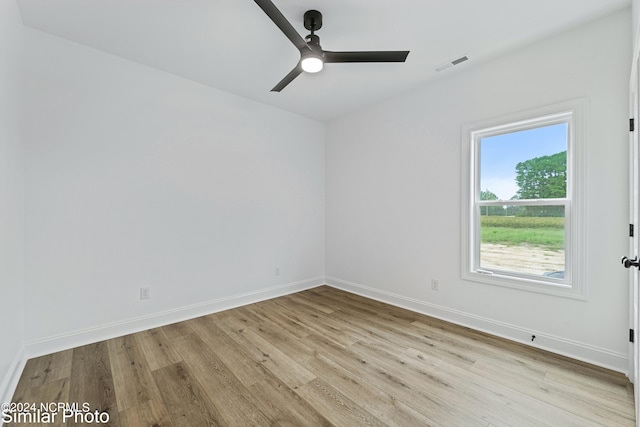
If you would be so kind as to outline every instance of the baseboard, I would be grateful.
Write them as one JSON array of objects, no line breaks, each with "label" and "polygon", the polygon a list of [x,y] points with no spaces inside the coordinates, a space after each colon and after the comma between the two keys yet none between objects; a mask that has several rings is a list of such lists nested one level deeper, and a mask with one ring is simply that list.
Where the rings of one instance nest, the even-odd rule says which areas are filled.
[{"label": "baseboard", "polygon": [[[490,334],[582,361],[622,373],[628,374],[628,355],[624,354],[538,331],[534,331],[484,317],[478,316],[397,294],[331,277],[326,277],[326,284],[339,289],[396,306]],[[532,333],[536,337],[534,343],[530,340]]]},{"label": "baseboard", "polygon": [[[627,355],[591,345],[493,320],[408,297],[332,277],[318,277],[301,281],[235,295],[149,315],[67,333],[27,342],[24,349],[12,364],[11,371],[0,387],[0,396],[11,398],[26,359],[64,350],[197,317],[317,287],[324,284],[356,294],[497,336],[569,357],[626,374],[628,370],[628,359]],[[536,335],[535,342],[529,341],[532,333]]]},{"label": "baseboard", "polygon": [[[14,358],[5,377],[0,384],[0,404],[11,402],[13,395],[14,394],[22,372],[26,363],[26,358],[22,347],[17,353]],[[0,427],[2,426],[2,420],[0,417]]]},{"label": "baseboard", "polygon": [[24,354],[28,358],[36,357],[133,333],[206,315],[225,310],[278,297],[316,287],[324,284],[324,276],[276,286],[245,293],[233,295],[192,305],[134,318],[90,328],[82,329],[63,334],[26,342]]}]

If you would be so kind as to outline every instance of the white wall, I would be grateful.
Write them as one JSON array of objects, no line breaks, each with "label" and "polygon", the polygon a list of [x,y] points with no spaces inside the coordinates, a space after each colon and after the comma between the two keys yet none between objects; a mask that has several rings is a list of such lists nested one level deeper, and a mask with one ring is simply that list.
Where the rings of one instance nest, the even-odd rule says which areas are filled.
[{"label": "white wall", "polygon": [[637,42],[636,38],[637,38],[639,28],[638,27],[640,23],[640,0],[632,0],[632,34],[634,37],[634,41]]},{"label": "white wall", "polygon": [[20,81],[19,77],[20,55],[22,48],[22,26],[17,7],[14,0],[0,0],[0,325],[2,329],[0,337],[0,402],[4,402],[8,398],[5,394],[15,378],[22,353],[23,339],[22,307],[24,278],[23,273],[23,158],[21,149],[19,131],[20,98],[19,93]]},{"label": "white wall", "polygon": [[[537,345],[626,371],[628,331],[627,302],[627,272],[620,267],[619,257],[627,252],[628,196],[627,157],[628,84],[631,44],[631,13],[627,10],[524,48],[517,52],[466,70],[462,68],[443,80],[327,124],[327,269],[328,283],[527,342],[531,332],[538,334]],[[586,274],[590,296],[587,302],[470,282],[461,280],[461,131],[462,125],[581,97],[588,97],[587,223]],[[430,290],[430,278],[440,279],[440,291]]]},{"label": "white wall", "polygon": [[[32,354],[115,335],[251,300],[324,282],[324,124],[294,115],[33,30],[25,30],[25,129],[26,185],[25,189],[27,286],[26,331],[27,346]],[[139,287],[151,287],[151,300],[139,300]],[[276,265],[281,275],[274,275]]]}]

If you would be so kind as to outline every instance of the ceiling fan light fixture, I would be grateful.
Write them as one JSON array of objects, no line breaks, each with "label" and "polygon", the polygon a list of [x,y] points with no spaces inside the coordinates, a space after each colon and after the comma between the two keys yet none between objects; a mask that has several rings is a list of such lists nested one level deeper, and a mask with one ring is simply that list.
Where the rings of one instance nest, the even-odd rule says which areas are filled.
[{"label": "ceiling fan light fixture", "polygon": [[312,52],[303,56],[301,62],[301,67],[305,72],[312,73],[316,73],[322,70],[324,62],[322,56],[316,53]]}]

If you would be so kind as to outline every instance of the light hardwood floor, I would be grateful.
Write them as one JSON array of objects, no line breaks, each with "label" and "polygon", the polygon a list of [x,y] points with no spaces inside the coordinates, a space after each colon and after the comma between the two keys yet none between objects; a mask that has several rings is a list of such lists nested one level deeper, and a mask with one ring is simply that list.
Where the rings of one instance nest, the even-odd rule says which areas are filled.
[{"label": "light hardwood floor", "polygon": [[464,328],[332,288],[322,287],[299,293],[29,360],[19,383],[13,402],[88,402],[92,411],[108,412],[111,426],[247,426],[251,425],[336,426],[378,425],[515,426],[635,426],[632,387],[623,375]]}]

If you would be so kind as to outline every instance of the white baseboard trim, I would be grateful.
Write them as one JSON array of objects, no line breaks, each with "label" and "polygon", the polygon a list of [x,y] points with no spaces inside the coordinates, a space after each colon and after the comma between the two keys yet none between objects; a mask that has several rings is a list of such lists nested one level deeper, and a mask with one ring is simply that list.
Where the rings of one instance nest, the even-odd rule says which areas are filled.
[{"label": "white baseboard trim", "polygon": [[[27,360],[24,354],[24,350],[22,347],[16,354],[11,364],[10,363],[9,369],[4,378],[0,384],[0,404],[11,402],[14,393]],[[1,417],[0,419],[0,427],[3,425]]]},{"label": "white baseboard trim", "polygon": [[[17,354],[6,377],[0,385],[0,395],[6,402],[11,399],[27,359],[153,328],[185,320],[314,288],[324,284],[356,294],[490,334],[569,357],[616,371],[628,374],[628,356],[624,354],[538,331],[534,331],[491,319],[467,313],[397,294],[332,277],[317,277],[309,279],[239,294],[139,317],[26,342],[23,350]],[[532,334],[537,335],[534,344],[529,340]]]},{"label": "white baseboard trim", "polygon": [[[558,354],[623,373],[628,375],[628,355],[591,345],[529,329],[452,309],[401,295],[331,277],[326,277],[326,284],[339,289],[396,306],[490,334]],[[530,339],[532,334],[536,336],[534,343]]]},{"label": "white baseboard trim", "polygon": [[324,277],[318,277],[305,280],[234,295],[161,312],[89,328],[82,329],[63,334],[25,342],[24,357],[29,358],[40,356],[129,334],[218,312],[238,307],[317,287],[324,284]]}]

